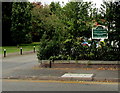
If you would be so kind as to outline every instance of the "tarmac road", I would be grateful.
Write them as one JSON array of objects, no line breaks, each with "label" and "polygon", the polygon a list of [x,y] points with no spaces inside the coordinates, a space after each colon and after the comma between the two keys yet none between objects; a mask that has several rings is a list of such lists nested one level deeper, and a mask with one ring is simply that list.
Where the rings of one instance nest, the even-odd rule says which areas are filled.
[{"label": "tarmac road", "polygon": [[109,79],[113,78],[112,79],[118,78],[118,71],[104,70],[90,70],[74,69],[64,69],[66,68],[61,69],[47,68],[43,68],[35,69],[35,67],[39,65],[37,57],[35,53],[30,53],[32,54],[23,55],[15,56],[7,57],[2,59],[2,76],[3,78],[12,77],[28,77],[35,76],[39,77],[44,76],[50,76],[61,77],[63,74],[68,73],[89,73],[89,74],[93,73],[95,76],[95,78],[100,78]]},{"label": "tarmac road", "polygon": [[3,80],[3,89],[1,90],[6,91],[118,91],[118,84],[116,83],[108,83],[110,84],[104,83],[106,84],[102,83],[90,84],[89,82],[85,82],[81,83],[77,82],[73,82],[59,81],[48,81],[32,80]]},{"label": "tarmac road", "polygon": [[38,65],[38,62],[36,54],[31,53],[33,54],[23,55],[15,56],[7,57],[2,59],[2,73],[3,77],[6,75],[11,75],[12,72],[17,72],[17,70],[21,70],[25,69],[23,70],[31,68],[35,65]]},{"label": "tarmac road", "polygon": [[[88,91],[117,91],[118,89],[118,84],[111,83],[107,84],[102,83],[100,84],[93,84],[87,83],[89,84],[78,83],[62,82],[52,82],[46,81],[44,82],[32,80],[27,80],[27,79],[22,81],[20,79],[28,76],[29,77],[33,76],[40,77],[44,76],[49,77],[49,76],[56,77],[61,77],[63,74],[68,73],[91,73],[95,74],[95,78],[107,78],[105,79],[112,78],[118,78],[118,71],[102,70],[90,70],[72,69],[61,69],[47,68],[43,68],[35,69],[35,67],[39,65],[38,62],[37,57],[35,53],[31,53],[31,54],[15,56],[10,56],[2,59],[2,76],[3,80],[2,82],[3,90],[6,91]],[[9,77],[19,77],[19,79],[17,81],[13,79],[12,80],[6,79],[3,78],[7,78]]]}]

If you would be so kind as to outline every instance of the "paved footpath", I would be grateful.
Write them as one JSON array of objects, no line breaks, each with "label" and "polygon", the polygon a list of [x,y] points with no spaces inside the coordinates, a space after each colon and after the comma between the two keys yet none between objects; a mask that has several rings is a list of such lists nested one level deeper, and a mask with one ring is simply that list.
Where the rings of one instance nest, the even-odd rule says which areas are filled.
[{"label": "paved footpath", "polygon": [[77,69],[73,68],[74,69],[70,68],[62,68],[64,69],[60,68],[38,68],[39,64],[37,58],[36,53],[29,53],[31,54],[24,55],[10,56],[2,59],[2,78],[7,79],[27,79],[29,78],[34,79],[49,80],[49,79],[52,80],[80,80],[79,78],[62,78],[60,77],[66,73],[73,73],[82,74],[80,73],[89,74],[94,74],[94,76],[93,80],[117,80],[118,78],[118,71],[116,70],[98,70],[92,69],[94,70]]}]

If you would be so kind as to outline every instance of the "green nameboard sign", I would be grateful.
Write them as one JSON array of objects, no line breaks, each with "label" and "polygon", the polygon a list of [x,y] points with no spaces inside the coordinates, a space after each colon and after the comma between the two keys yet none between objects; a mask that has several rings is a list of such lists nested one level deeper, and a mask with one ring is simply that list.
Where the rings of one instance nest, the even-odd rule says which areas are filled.
[{"label": "green nameboard sign", "polygon": [[103,26],[100,25],[98,26],[97,27],[92,29],[92,39],[108,39],[108,32],[107,28],[106,28]]}]

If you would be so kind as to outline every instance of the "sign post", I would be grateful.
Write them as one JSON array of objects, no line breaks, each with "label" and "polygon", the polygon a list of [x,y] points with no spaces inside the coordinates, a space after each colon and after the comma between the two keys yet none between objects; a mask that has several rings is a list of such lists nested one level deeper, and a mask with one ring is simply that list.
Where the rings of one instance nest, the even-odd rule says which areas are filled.
[{"label": "sign post", "polygon": [[108,39],[108,30],[105,26],[99,25],[97,27],[92,29],[92,39]]}]

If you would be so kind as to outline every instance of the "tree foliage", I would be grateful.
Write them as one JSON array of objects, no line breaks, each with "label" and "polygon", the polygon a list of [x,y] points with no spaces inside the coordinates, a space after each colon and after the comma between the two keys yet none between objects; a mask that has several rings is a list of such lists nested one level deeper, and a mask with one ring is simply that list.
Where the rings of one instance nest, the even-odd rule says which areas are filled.
[{"label": "tree foliage", "polygon": [[[118,56],[117,56],[113,58],[113,55],[110,54],[109,50],[107,51],[106,52],[107,46],[102,46],[102,50],[100,49],[97,50],[96,47],[95,42],[92,43],[91,47],[85,46],[87,47],[83,47],[81,44],[82,40],[78,39],[81,37],[85,37],[89,38],[91,37],[91,33],[92,27],[93,27],[95,22],[102,25],[109,26],[109,24],[107,23],[111,22],[111,19],[113,22],[117,22],[115,20],[116,17],[119,18],[115,13],[117,5],[112,5],[113,9],[108,9],[110,8],[110,5],[106,6],[102,5],[103,9],[101,12],[102,14],[99,13],[97,8],[92,8],[93,4],[90,2],[71,2],[67,3],[64,7],[62,7],[57,3],[52,2],[50,5],[50,13],[49,17],[45,18],[48,20],[45,22],[46,26],[46,30],[45,30],[42,38],[40,43],[40,47],[38,53],[38,58],[39,60],[50,59],[65,59],[69,60],[71,59],[75,60],[80,59],[89,59],[108,60],[106,59],[114,60],[118,59]],[[119,39],[118,38],[118,36],[116,34],[115,37],[111,37],[110,35],[110,40],[114,40],[113,38]],[[117,28],[116,31],[114,28],[114,34],[117,33],[119,33],[118,32]],[[109,52],[107,55],[109,54],[109,56],[105,56],[107,52]],[[100,55],[96,55],[100,53],[102,54]],[[104,13],[104,9],[106,9],[105,11]],[[118,23],[116,23],[115,28],[117,24]],[[113,51],[113,53],[117,53],[115,52]],[[110,11],[110,16],[109,14]]]},{"label": "tree foliage", "polygon": [[16,44],[27,43],[31,42],[31,36],[30,32],[32,27],[31,26],[31,9],[32,7],[30,3],[26,2],[13,2],[12,7],[12,14],[11,19],[12,21],[11,30],[13,42]]},{"label": "tree foliage", "polygon": [[[38,58],[39,60],[44,59],[51,59],[51,57],[56,59],[74,59],[74,57],[72,57],[72,49],[77,48],[79,45],[77,39],[77,37],[84,36],[90,37],[91,29],[90,31],[91,25],[88,24],[90,21],[91,20],[89,14],[89,10],[91,7],[92,6],[91,3],[86,3],[88,2],[83,3],[79,2],[71,2],[66,5],[67,6],[62,7],[57,3],[52,2],[50,5],[50,11],[51,11],[50,15],[46,18],[48,20],[45,22],[46,26],[46,30],[45,30],[42,38],[40,44],[40,46],[38,54]],[[58,11],[59,9],[59,13]],[[76,47],[75,45],[76,43]]]},{"label": "tree foliage", "polygon": [[113,41],[119,42],[118,44],[120,47],[120,42],[119,43],[120,38],[120,25],[119,27],[120,21],[119,22],[120,16],[120,14],[119,16],[120,12],[120,1],[118,2],[104,2],[104,4],[100,6],[103,6],[101,7],[101,11],[100,11],[102,15],[105,20],[104,26],[105,25],[108,27],[109,39],[110,42]]},{"label": "tree foliage", "polygon": [[[10,45],[9,41],[10,43],[12,41],[11,38],[11,34],[10,30],[11,26],[11,17],[12,13],[11,15],[12,7],[12,2],[2,2],[2,42],[3,40],[2,45]],[[9,8],[8,9],[8,7],[9,7]]]},{"label": "tree foliage", "polygon": [[40,41],[41,38],[45,30],[45,20],[48,15],[49,17],[49,9],[45,7],[47,7],[48,6],[44,7],[43,6],[40,2],[37,3],[33,3],[34,6],[32,10],[32,32],[31,30],[32,36],[32,40],[35,41]]},{"label": "tree foliage", "polygon": [[[38,52],[38,58],[39,60],[50,59],[69,59],[67,60],[74,59],[84,59],[85,56],[86,58],[90,55],[90,59],[94,59],[96,57],[96,53],[102,53],[97,57],[98,59],[102,58],[106,60],[108,58],[112,58],[113,61],[113,55],[106,56],[105,57],[106,53],[110,54],[109,50],[112,49],[110,45],[110,47],[101,45],[101,49],[104,49],[105,51],[100,50],[100,49],[96,49],[96,42],[92,42],[95,40],[90,41],[91,45],[90,47],[86,46],[82,46],[81,43],[83,42],[83,38],[91,38],[92,34],[92,28],[99,24],[102,25],[108,26],[108,29],[109,39],[105,41],[108,41],[110,44],[112,40],[113,41],[118,42],[119,47],[120,45],[120,41],[119,43],[120,37],[120,25],[119,27],[120,21],[117,19],[120,19],[120,2],[104,2],[101,6],[101,8],[99,12],[97,8],[93,7],[94,5],[90,2],[69,2],[65,4],[67,5],[61,6],[59,2],[53,2],[52,1],[50,5],[43,5],[39,2],[35,3],[23,2],[14,2],[6,6],[5,4],[2,9],[6,12],[3,12],[3,24],[9,24],[7,30],[4,25],[4,36],[6,31],[11,35],[6,35],[7,39],[6,40],[12,37],[11,41],[15,43],[16,44],[25,43],[29,43],[33,41],[35,42],[39,42],[40,40],[40,46]],[[5,8],[10,5],[10,9]],[[116,55],[114,60],[118,58]],[[110,49],[107,51],[106,52],[106,49]]]}]

